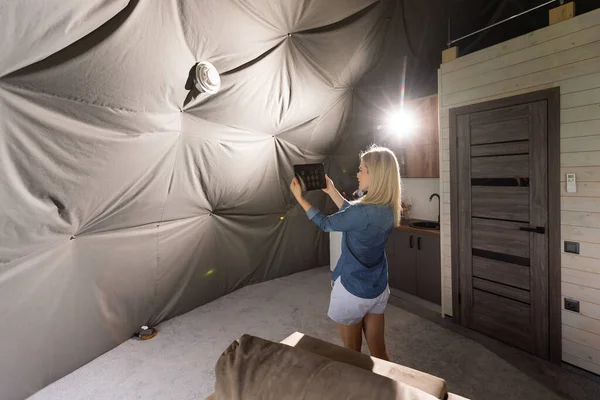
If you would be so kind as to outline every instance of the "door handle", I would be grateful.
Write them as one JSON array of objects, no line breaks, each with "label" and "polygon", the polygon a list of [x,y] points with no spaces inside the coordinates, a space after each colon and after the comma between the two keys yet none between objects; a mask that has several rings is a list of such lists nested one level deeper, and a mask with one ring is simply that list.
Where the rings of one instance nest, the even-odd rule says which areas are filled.
[{"label": "door handle", "polygon": [[409,239],[409,246],[412,250],[413,246],[413,236],[411,235]]},{"label": "door handle", "polygon": [[537,227],[533,228],[529,227],[520,227],[519,229],[522,231],[532,232],[535,233],[544,234],[545,232],[545,228],[543,227]]},{"label": "door handle", "polygon": [[417,246],[418,250],[421,250],[421,237],[418,237],[417,242]]}]

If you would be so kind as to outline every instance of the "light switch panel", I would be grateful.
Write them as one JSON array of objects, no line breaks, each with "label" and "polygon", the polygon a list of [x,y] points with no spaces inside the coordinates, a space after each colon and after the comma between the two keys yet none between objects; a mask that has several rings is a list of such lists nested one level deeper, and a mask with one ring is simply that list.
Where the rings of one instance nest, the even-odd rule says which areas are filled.
[{"label": "light switch panel", "polygon": [[566,175],[567,179],[567,193],[576,193],[576,177],[574,173],[569,173]]}]

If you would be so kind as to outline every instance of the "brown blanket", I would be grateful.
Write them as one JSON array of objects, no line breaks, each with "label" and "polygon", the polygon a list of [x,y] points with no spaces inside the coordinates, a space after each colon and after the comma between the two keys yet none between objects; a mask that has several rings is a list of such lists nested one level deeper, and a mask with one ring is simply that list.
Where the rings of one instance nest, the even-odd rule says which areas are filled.
[{"label": "brown blanket", "polygon": [[299,349],[248,335],[244,335],[229,346],[217,361],[214,400],[270,400],[302,399],[306,400],[373,399],[435,400],[435,397],[415,388],[371,372]]}]

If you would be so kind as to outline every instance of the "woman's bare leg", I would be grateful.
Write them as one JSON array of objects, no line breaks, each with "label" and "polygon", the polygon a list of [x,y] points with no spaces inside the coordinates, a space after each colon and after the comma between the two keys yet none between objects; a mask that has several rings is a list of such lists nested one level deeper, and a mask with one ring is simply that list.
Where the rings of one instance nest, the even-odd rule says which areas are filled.
[{"label": "woman's bare leg", "polygon": [[337,323],[339,332],[345,348],[361,352],[362,348],[362,335],[363,323],[362,321],[355,325],[344,325]]},{"label": "woman's bare leg", "polygon": [[389,361],[390,359],[385,343],[385,323],[384,314],[367,314],[363,320],[363,327],[365,334],[366,341],[372,356],[381,359]]}]

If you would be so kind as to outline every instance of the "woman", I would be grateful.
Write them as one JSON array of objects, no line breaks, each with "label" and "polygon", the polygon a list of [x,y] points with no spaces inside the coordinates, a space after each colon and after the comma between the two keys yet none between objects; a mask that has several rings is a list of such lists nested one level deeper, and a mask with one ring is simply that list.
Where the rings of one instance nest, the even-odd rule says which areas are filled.
[{"label": "woman", "polygon": [[351,203],[345,200],[336,189],[330,178],[326,176],[327,186],[323,191],[329,195],[340,210],[336,213],[326,217],[303,198],[301,187],[296,177],[291,183],[290,189],[310,219],[325,232],[342,231],[342,254],[332,275],[333,287],[331,295],[328,316],[337,323],[341,337],[346,348],[361,352],[363,331],[372,356],[389,361],[384,338],[384,313],[389,296],[387,260],[385,254],[386,243],[393,228],[400,224],[401,197],[399,165],[395,155],[389,149],[374,146],[359,156],[361,160],[358,174],[359,190],[366,193],[362,198]]}]

